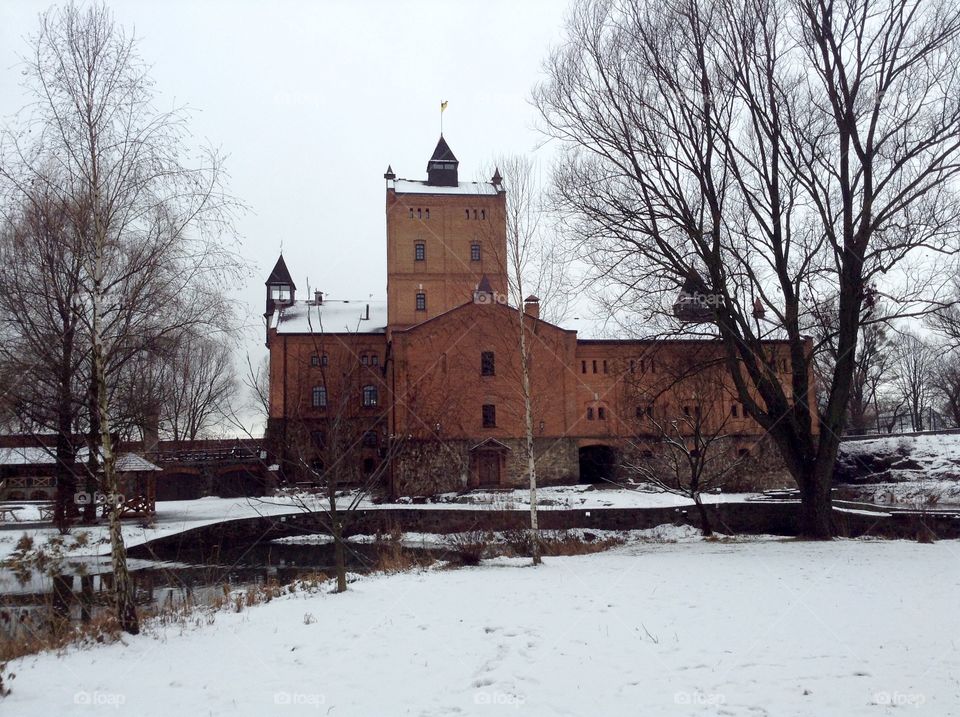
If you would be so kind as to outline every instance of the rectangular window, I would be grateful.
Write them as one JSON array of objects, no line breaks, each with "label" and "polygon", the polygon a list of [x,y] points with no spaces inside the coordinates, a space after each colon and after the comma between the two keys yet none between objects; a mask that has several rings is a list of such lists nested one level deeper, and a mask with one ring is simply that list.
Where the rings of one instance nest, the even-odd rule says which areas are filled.
[{"label": "rectangular window", "polygon": [[586,360],[581,360],[581,365],[582,373],[585,374],[587,373],[587,364]]},{"label": "rectangular window", "polygon": [[310,358],[310,364],[312,367],[316,367],[320,365],[320,357],[316,354],[312,354]]},{"label": "rectangular window", "polygon": [[637,406],[636,410],[636,414],[637,418],[642,418],[646,417],[651,418],[653,417],[653,406],[648,404],[644,405]]},{"label": "rectangular window", "polygon": [[325,366],[324,367],[328,366],[328,356],[324,353],[321,357],[320,362],[321,366]]},{"label": "rectangular window", "polygon": [[422,292],[418,292],[416,295],[416,311],[426,311],[426,295]]},{"label": "rectangular window", "polygon": [[591,420],[590,421],[594,420],[594,408],[592,407],[588,407],[587,410],[587,420]]},{"label": "rectangular window", "polygon": [[365,354],[361,356],[361,364],[365,366],[369,364],[369,359],[368,355]]},{"label": "rectangular window", "polygon": [[312,391],[311,403],[314,408],[324,408],[327,404],[327,399],[326,388],[321,386],[315,386]]},{"label": "rectangular window", "polygon": [[364,407],[374,407],[378,405],[378,389],[374,386],[366,386],[363,388],[362,401]]},{"label": "rectangular window", "polygon": [[603,369],[603,373],[606,374],[608,373],[608,365],[607,360],[603,360],[602,365]]},{"label": "rectangular window", "polygon": [[415,261],[425,261],[425,242],[416,242],[415,245]]},{"label": "rectangular window", "polygon": [[491,351],[481,352],[481,376],[495,376],[495,354]]},{"label": "rectangular window", "polygon": [[270,298],[276,301],[289,301],[291,296],[290,285],[272,285],[270,288]]},{"label": "rectangular window", "polygon": [[368,431],[363,434],[362,444],[366,447],[377,447],[377,435],[375,431]]},{"label": "rectangular window", "polygon": [[691,414],[690,407],[685,405],[684,407],[683,405],[683,411],[684,415],[689,417]]},{"label": "rectangular window", "polygon": [[597,372],[597,362],[596,360],[592,360],[592,371],[595,375]]},{"label": "rectangular window", "polygon": [[371,366],[375,366],[379,365],[379,356],[375,354],[370,356],[370,360]]},{"label": "rectangular window", "polygon": [[482,407],[482,424],[484,428],[489,428],[496,427],[496,409],[495,405],[489,404],[484,404]]},{"label": "rectangular window", "polygon": [[471,250],[470,255],[471,261],[481,261],[481,245],[478,243],[472,243],[471,246]]},{"label": "rectangular window", "polygon": [[635,360],[631,358],[630,363],[630,372],[633,373],[635,372]]},{"label": "rectangular window", "polygon": [[738,407],[739,406],[735,403],[731,405],[731,416],[735,418],[737,418],[739,413]]},{"label": "rectangular window", "polygon": [[597,411],[598,419],[602,421],[606,420],[606,412],[605,407],[600,406],[602,407],[598,407]]}]

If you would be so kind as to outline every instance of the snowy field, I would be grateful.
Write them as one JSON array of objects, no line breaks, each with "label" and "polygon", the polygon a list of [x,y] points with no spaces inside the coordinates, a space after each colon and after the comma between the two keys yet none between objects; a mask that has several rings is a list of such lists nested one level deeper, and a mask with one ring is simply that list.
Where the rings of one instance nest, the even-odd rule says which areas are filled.
[{"label": "snowy field", "polygon": [[117,644],[29,657],[14,664],[13,693],[0,703],[3,714],[33,717],[52,715],[336,715],[390,717],[397,715],[595,715],[604,717],[666,715],[800,716],[960,715],[960,543],[945,541],[930,545],[899,541],[843,541],[812,543],[763,539],[726,543],[687,539],[673,544],[633,543],[604,554],[547,559],[542,569],[523,566],[525,561],[498,559],[477,567],[361,578],[344,595],[296,593],[239,613],[219,612],[213,624],[186,628],[155,628]]}]

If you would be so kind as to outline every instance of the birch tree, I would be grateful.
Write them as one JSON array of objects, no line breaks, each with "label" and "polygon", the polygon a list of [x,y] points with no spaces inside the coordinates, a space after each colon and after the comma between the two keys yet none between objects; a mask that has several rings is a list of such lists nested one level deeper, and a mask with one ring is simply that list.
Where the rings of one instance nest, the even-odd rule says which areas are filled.
[{"label": "birch tree", "polygon": [[[155,108],[151,81],[137,50],[137,40],[114,22],[111,13],[101,4],[83,9],[71,4],[45,12],[24,60],[25,85],[35,100],[25,111],[20,125],[4,134],[2,175],[10,187],[23,194],[39,184],[71,207],[70,224],[79,241],[81,325],[89,343],[90,476],[98,476],[111,500],[109,515],[115,608],[120,628],[135,634],[139,629],[120,522],[122,510],[113,441],[114,418],[109,394],[124,360],[141,352],[148,343],[189,323],[203,321],[209,305],[200,300],[217,294],[225,275],[235,270],[236,261],[220,239],[236,203],[223,191],[221,161],[216,152],[192,148],[186,135],[186,113],[179,109],[163,112]],[[174,321],[169,312],[174,306],[186,312]]]}]

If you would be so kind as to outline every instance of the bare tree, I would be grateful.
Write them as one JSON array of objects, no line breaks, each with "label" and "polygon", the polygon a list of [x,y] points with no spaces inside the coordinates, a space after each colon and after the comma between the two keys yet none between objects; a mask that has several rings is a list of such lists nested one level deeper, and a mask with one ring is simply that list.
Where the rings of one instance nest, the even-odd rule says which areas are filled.
[{"label": "bare tree", "polygon": [[[893,0],[889,3],[745,0],[582,0],[569,15],[566,38],[545,64],[548,78],[533,95],[548,134],[562,141],[567,150],[555,173],[555,194],[578,233],[581,254],[616,293],[620,306],[663,316],[676,292],[692,279],[710,301],[702,332],[720,336],[741,403],[776,444],[801,493],[801,534],[816,539],[833,535],[830,484],[854,374],[858,335],[867,287],[876,284],[900,315],[920,315],[946,303],[944,265],[957,250],[958,206],[954,185],[960,162],[960,9],[945,1]],[[835,363],[822,388],[826,397],[818,417],[811,368],[819,348],[809,340],[814,305],[836,296]],[[772,371],[766,337],[789,342],[788,371]]]},{"label": "bare tree", "polygon": [[906,331],[898,339],[896,351],[896,372],[895,383],[896,389],[908,413],[913,431],[922,431],[925,427],[924,417],[930,407],[933,389],[933,373],[936,356],[934,348],[928,343],[912,332]]},{"label": "bare tree", "polygon": [[[498,158],[498,168],[494,178],[506,192],[506,256],[497,258],[504,268],[507,277],[509,300],[515,309],[520,369],[519,384],[523,407],[524,445],[530,496],[530,542],[533,565],[540,565],[541,557],[537,510],[537,479],[534,437],[534,400],[531,384],[533,342],[539,340],[532,329],[542,313],[554,312],[559,319],[567,305],[564,263],[556,260],[557,244],[548,239],[544,206],[535,165],[529,158],[514,156]],[[536,306],[536,315],[528,314],[528,306]]]},{"label": "bare tree", "polygon": [[930,381],[932,390],[936,398],[939,399],[940,409],[951,421],[954,427],[960,427],[960,356],[955,349],[944,353],[936,359],[932,368]]},{"label": "bare tree", "polygon": [[61,531],[68,529],[70,513],[76,510],[73,500],[78,481],[76,459],[79,446],[74,439],[74,428],[78,425],[84,405],[78,398],[78,373],[89,356],[81,325],[81,256],[78,238],[71,221],[72,207],[41,184],[28,192],[10,197],[5,205],[5,224],[0,243],[0,312],[4,316],[3,339],[0,343],[0,362],[9,374],[4,391],[11,413],[19,418],[19,425],[35,430],[56,432],[57,440],[53,454],[57,484],[54,515],[56,524]]},{"label": "bare tree", "polygon": [[89,344],[88,431],[91,436],[89,478],[101,475],[105,492],[113,497],[110,516],[114,596],[119,624],[129,633],[139,630],[120,523],[121,508],[115,462],[111,396],[123,366],[158,339],[209,319],[210,304],[219,296],[219,280],[237,264],[218,239],[234,204],[221,187],[220,160],[215,152],[203,152],[195,167],[186,165],[189,152],[183,111],[157,112],[152,106],[151,82],[136,49],[136,40],[116,25],[105,6],[81,9],[70,4],[45,13],[24,64],[27,82],[35,97],[24,130],[4,134],[2,176],[14,190],[26,195],[30,187],[43,185],[70,209],[70,226],[79,243],[81,323]]},{"label": "bare tree", "polygon": [[231,412],[230,402],[237,389],[237,379],[232,362],[232,342],[188,333],[179,340],[162,373],[164,380],[163,399],[160,415],[164,429],[173,441],[194,440],[210,431],[214,425]]}]

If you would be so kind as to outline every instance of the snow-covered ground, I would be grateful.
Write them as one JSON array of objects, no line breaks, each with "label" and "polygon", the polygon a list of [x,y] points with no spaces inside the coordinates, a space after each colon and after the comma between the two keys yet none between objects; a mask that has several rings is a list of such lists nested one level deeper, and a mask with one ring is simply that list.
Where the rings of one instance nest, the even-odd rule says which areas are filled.
[{"label": "snow-covered ground", "polygon": [[186,715],[605,715],[869,716],[914,714],[943,716],[960,714],[960,612],[955,609],[960,583],[960,546],[957,542],[851,541],[808,543],[767,539],[736,542],[683,541],[673,544],[634,543],[604,554],[546,559],[543,568],[525,567],[523,560],[497,559],[477,567],[361,578],[344,595],[296,593],[239,613],[220,612],[212,625],[158,628],[116,644],[29,657],[14,663],[13,693],[0,703],[3,713],[21,717],[100,714],[149,716]]},{"label": "snow-covered ground", "polygon": [[[688,506],[693,504],[692,499],[660,491],[607,484],[545,487],[537,489],[538,507],[545,510],[555,509],[628,508],[646,508]],[[417,507],[454,508],[460,507],[504,509],[528,509],[530,494],[528,488],[502,491],[472,491],[468,493],[454,493],[440,494],[430,498],[428,503],[418,504]],[[741,502],[759,497],[754,493],[723,493],[702,496],[705,503],[732,502]]]},{"label": "snow-covered ground", "polygon": [[882,438],[842,442],[838,461],[838,473],[847,484],[843,489],[844,497],[895,507],[931,509],[960,507],[960,434],[938,434]]}]

